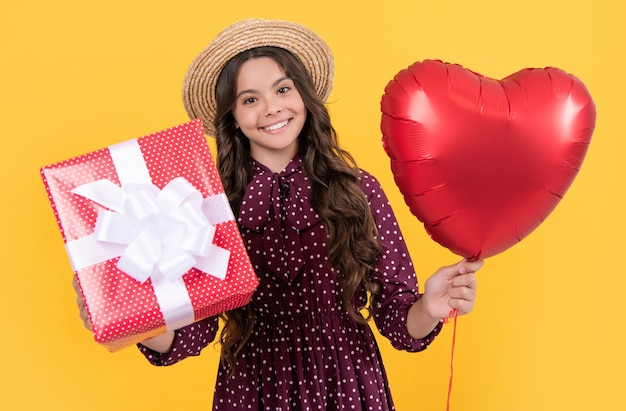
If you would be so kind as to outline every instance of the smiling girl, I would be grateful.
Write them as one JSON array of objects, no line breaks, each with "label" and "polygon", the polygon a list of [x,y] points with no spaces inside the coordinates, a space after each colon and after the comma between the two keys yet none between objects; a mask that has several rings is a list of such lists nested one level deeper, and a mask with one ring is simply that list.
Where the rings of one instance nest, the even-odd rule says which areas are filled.
[{"label": "smiling girl", "polygon": [[483,263],[464,261],[438,269],[426,282],[423,294],[419,292],[413,264],[389,202],[376,178],[357,167],[352,157],[340,147],[324,103],[332,88],[333,57],[325,42],[309,29],[290,22],[251,19],[237,22],[220,33],[191,64],[184,81],[184,103],[190,118],[202,118],[207,134],[217,138],[218,169],[252,263],[261,283],[247,306],[223,314],[224,325],[219,335],[217,316],[153,338],[138,345],[141,351],[154,365],[170,365],[198,353],[217,337],[221,343],[221,359],[213,401],[214,410],[390,410],[394,407],[378,346],[367,321],[371,319],[395,348],[413,352],[425,349],[440,331],[443,319],[455,308],[462,315],[472,310],[475,298],[475,273]]}]

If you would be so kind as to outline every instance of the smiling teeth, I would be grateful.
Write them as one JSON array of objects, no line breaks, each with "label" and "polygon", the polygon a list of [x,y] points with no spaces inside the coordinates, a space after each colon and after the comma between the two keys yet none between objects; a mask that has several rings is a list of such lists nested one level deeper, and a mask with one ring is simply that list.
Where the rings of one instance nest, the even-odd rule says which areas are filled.
[{"label": "smiling teeth", "polygon": [[264,128],[265,130],[272,131],[276,130],[283,127],[287,125],[288,121],[286,120],[284,121],[271,126],[265,127]]}]

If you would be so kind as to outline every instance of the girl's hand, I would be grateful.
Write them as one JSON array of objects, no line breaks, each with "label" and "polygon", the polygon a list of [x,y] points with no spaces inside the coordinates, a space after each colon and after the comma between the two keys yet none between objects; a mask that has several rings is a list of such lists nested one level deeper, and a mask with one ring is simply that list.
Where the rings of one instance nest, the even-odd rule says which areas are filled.
[{"label": "girl's hand", "polygon": [[426,281],[424,294],[422,298],[425,310],[432,318],[439,319],[449,317],[452,310],[456,309],[459,315],[467,314],[473,309],[476,296],[476,278],[475,273],[483,266],[484,260],[479,260],[471,262],[464,260],[452,266],[441,267]]},{"label": "girl's hand", "polygon": [[74,275],[73,279],[72,284],[77,296],[77,303],[79,310],[79,315],[83,322],[85,327],[90,331],[93,331],[89,320],[84,301],[81,291],[77,283],[76,277]]}]

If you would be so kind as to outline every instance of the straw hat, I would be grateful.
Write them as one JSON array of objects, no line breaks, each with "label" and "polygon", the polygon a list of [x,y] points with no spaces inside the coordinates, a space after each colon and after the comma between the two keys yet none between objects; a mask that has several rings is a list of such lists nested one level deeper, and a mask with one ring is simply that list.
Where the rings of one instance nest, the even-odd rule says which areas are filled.
[{"label": "straw hat", "polygon": [[216,114],[216,102],[215,91],[217,79],[222,69],[231,58],[242,52],[256,47],[271,46],[286,49],[297,57],[303,64],[312,77],[319,98],[324,102],[328,97],[332,87],[334,67],[334,61],[331,50],[322,38],[308,28],[292,22],[276,20],[247,19],[232,24],[219,33],[211,43],[201,51],[191,64],[185,76],[183,86],[183,100],[186,111],[191,119],[202,118],[207,135],[215,136],[216,132],[213,122]]}]

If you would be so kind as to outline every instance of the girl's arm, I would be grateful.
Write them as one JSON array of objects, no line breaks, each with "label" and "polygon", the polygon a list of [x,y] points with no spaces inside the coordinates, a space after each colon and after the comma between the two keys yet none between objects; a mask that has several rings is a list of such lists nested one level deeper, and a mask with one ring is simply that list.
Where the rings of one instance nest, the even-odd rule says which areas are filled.
[{"label": "girl's arm", "polygon": [[145,340],[141,342],[142,345],[150,349],[159,353],[165,353],[170,352],[174,341],[175,331],[171,330],[164,333],[154,337]]},{"label": "girl's arm", "polygon": [[140,351],[153,365],[162,366],[168,366],[176,363],[190,356],[197,356],[208,344],[214,340],[218,331],[218,316],[213,316],[173,331],[169,331],[160,335],[144,341],[137,345]]},{"label": "girl's arm", "polygon": [[423,338],[429,334],[443,318],[448,317],[452,310],[456,309],[459,315],[467,314],[473,309],[476,293],[476,280],[475,273],[484,265],[482,260],[471,262],[464,260],[454,265],[443,267],[436,271],[426,282],[423,296],[412,305],[408,312],[407,319],[407,327],[410,335],[416,339]]},{"label": "girl's arm", "polygon": [[394,348],[411,352],[416,352],[427,348],[441,330],[444,318],[448,317],[452,309],[457,308],[462,315],[472,310],[475,294],[475,279],[474,272],[482,265],[482,261],[472,263],[464,261],[452,266],[440,268],[426,283],[424,294],[420,293],[414,268],[411,257],[390,204],[379,182],[368,173],[362,171],[361,186],[368,199],[380,236],[385,248],[372,275],[372,280],[381,285],[381,290],[374,300],[373,307],[373,315],[377,326],[382,335],[389,339]]}]

